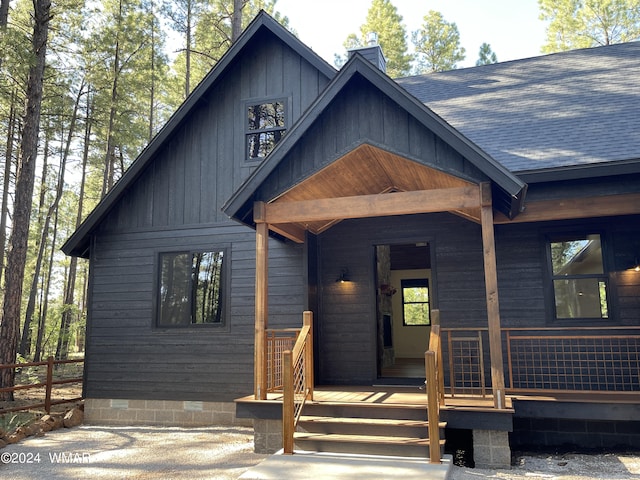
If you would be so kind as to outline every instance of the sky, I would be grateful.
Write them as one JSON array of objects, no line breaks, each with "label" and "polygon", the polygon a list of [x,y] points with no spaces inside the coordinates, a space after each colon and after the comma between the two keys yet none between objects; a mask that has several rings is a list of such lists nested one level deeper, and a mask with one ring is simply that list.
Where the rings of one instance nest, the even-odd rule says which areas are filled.
[{"label": "sky", "polygon": [[[457,64],[459,68],[475,65],[481,43],[488,43],[501,62],[540,55],[540,50],[545,38],[545,25],[539,18],[538,0],[391,0],[402,18],[408,37],[409,48],[411,32],[418,29],[429,10],[439,11],[447,22],[456,23],[461,39],[461,44],[466,50],[466,60]],[[366,14],[373,0],[277,0],[276,10],[288,17],[290,27],[296,30],[300,39],[333,66],[335,53],[344,54],[343,42],[350,33],[359,34],[360,27],[366,20]]]}]

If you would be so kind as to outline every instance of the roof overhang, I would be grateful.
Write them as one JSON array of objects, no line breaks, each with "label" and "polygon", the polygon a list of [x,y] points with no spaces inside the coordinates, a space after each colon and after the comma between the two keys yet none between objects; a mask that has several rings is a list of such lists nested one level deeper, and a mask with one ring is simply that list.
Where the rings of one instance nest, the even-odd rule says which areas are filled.
[{"label": "roof overhang", "polygon": [[[453,188],[464,188],[490,181],[494,207],[509,218],[515,217],[521,210],[528,186],[432,111],[397,85],[387,76],[356,53],[265,160],[223,206],[223,211],[230,217],[251,226],[255,224],[254,202],[258,201],[267,204],[278,204],[360,196],[369,198],[373,195],[437,190],[443,192]],[[386,145],[372,142],[365,138],[357,139],[350,149],[339,157],[328,161],[328,165],[318,171],[310,172],[308,176],[266,198],[261,192],[262,185],[275,182],[274,178],[281,163],[294,149],[299,142],[304,142],[306,133],[337,98],[343,89],[356,77],[368,82],[471,164],[484,180],[467,178],[460,172],[446,171],[418,158],[388,149]],[[278,232],[289,238],[299,240],[304,229],[317,234],[346,216],[287,223],[288,231]],[[453,206],[448,210],[474,220],[479,220],[479,206]]]},{"label": "roof overhang", "polygon": [[[473,183],[418,163],[369,144],[361,144],[334,162],[269,202],[270,218],[266,219],[272,230],[296,241],[300,241],[305,230],[315,234],[321,233],[341,220],[348,218],[361,218],[384,211],[388,215],[416,213],[425,213],[427,206],[432,211],[446,210],[478,222],[480,218],[479,205],[475,203]],[[447,198],[455,193],[457,200],[452,202]],[[381,204],[389,202],[381,211]]]},{"label": "roof overhang", "polygon": [[239,55],[258,33],[266,31],[280,39],[304,58],[328,78],[333,78],[337,71],[312,50],[265,12],[261,11],[213,68],[198,85],[126,171],[120,179],[65,243],[62,247],[64,254],[88,258],[91,234],[125,192],[142,174],[148,165],[177,129],[188,119],[190,114],[203,102],[207,102],[207,93],[217,80],[225,74]]}]

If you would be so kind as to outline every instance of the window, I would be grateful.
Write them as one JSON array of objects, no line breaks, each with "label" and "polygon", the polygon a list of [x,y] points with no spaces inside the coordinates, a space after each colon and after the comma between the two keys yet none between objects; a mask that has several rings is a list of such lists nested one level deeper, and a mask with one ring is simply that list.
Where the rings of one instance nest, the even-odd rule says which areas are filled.
[{"label": "window", "polygon": [[555,236],[548,241],[550,254],[555,313],[556,319],[604,319],[609,317],[609,311],[607,297],[607,277],[605,273],[600,234]]},{"label": "window", "polygon": [[252,160],[266,157],[280,140],[286,131],[286,107],[284,99],[257,104],[251,103],[247,105],[247,130],[246,134],[247,152],[247,159]]},{"label": "window", "polygon": [[195,325],[214,325],[221,326],[223,322],[223,262],[225,255],[224,251],[215,251],[211,252],[177,252],[163,253],[159,254],[160,272],[158,302],[158,326],[165,327],[183,327]]},{"label": "window", "polygon": [[428,279],[406,279],[401,281],[402,298],[403,308],[403,325],[408,326],[426,326],[430,325],[429,291],[428,283]]}]

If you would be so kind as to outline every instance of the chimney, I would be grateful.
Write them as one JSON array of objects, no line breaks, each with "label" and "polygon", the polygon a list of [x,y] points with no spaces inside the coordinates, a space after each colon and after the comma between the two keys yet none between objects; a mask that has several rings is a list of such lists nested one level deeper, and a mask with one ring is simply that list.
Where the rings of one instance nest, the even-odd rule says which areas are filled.
[{"label": "chimney", "polygon": [[355,48],[348,51],[348,57],[351,58],[355,52],[359,53],[382,71],[386,73],[386,61],[382,49],[378,43],[378,35],[374,32],[367,33],[367,45],[363,47]]}]

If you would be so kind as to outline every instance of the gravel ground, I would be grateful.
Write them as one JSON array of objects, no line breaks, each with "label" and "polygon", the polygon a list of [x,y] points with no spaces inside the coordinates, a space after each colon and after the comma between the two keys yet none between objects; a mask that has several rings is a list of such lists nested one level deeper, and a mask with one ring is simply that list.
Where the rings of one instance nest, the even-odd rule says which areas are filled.
[{"label": "gravel ground", "polygon": [[454,467],[452,473],[451,480],[505,479],[519,480],[597,480],[640,479],[640,454],[579,454],[575,453],[563,454],[547,454],[534,453],[530,454],[518,454],[511,470],[488,470]]},{"label": "gravel ground", "polygon": [[[251,429],[222,427],[198,428],[127,427],[81,426],[48,433],[42,437],[28,439],[0,450],[0,478],[19,480],[45,479],[49,480],[106,479],[162,480],[178,478],[232,480],[267,457],[253,453],[253,435]],[[548,479],[561,480],[640,479],[640,455],[624,455],[620,454],[590,455],[573,454],[555,455],[532,454],[519,456],[512,470],[487,470],[453,467],[451,480],[501,479],[528,480]]]}]

